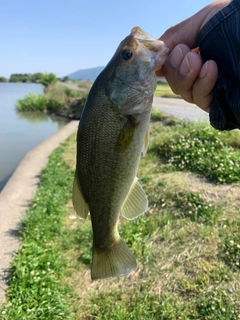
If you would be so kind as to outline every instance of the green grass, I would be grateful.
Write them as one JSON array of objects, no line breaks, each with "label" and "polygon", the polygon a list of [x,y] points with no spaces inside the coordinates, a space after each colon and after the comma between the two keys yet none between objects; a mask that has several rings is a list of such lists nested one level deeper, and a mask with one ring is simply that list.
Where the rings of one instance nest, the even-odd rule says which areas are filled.
[{"label": "green grass", "polygon": [[156,90],[154,94],[155,97],[159,97],[172,98],[182,98],[178,95],[177,95],[174,93],[173,92],[168,84],[169,83],[158,83],[157,86]]},{"label": "green grass", "polygon": [[[201,123],[196,125],[192,124],[189,124],[181,126],[175,126],[174,130],[164,127],[158,128],[158,137],[154,143],[154,149],[159,155],[164,157],[169,165],[173,167],[176,170],[189,170],[203,175],[211,181],[219,183],[231,183],[239,181],[240,173],[240,151],[239,147],[240,137],[239,132],[235,132],[231,134],[222,132],[218,132],[206,124]],[[231,142],[235,147],[231,146]]]},{"label": "green grass", "polygon": [[67,260],[63,253],[59,248],[60,243],[63,230],[63,220],[66,214],[67,210],[65,206],[71,195],[72,171],[61,159],[63,148],[59,148],[50,158],[47,168],[43,170],[41,177],[41,182],[30,209],[26,213],[21,228],[21,238],[22,244],[19,253],[16,255],[12,265],[12,274],[7,294],[8,301],[2,308],[0,313],[2,320],[9,319],[69,319],[71,313],[69,310],[71,298],[71,290],[62,280],[63,275],[67,265]]},{"label": "green grass", "polygon": [[174,126],[178,124],[183,124],[183,121],[173,117],[174,116],[170,116],[163,112],[155,109],[153,109],[151,115],[151,121],[154,122],[160,122],[165,126]]},{"label": "green grass", "polygon": [[42,111],[46,109],[47,107],[47,100],[45,96],[44,95],[40,95],[33,93],[29,93],[24,99],[20,100],[17,101],[16,107],[18,111]]},{"label": "green grass", "polygon": [[[187,153],[193,152],[197,159],[204,149],[209,150],[202,159],[210,167],[209,158],[228,147],[232,155],[239,153],[239,132],[218,133],[205,124],[188,125],[168,117],[162,113],[154,112],[151,127],[151,140],[148,153],[140,162],[138,176],[149,200],[149,208],[146,214],[131,222],[120,217],[119,231],[138,260],[138,268],[128,276],[92,282],[90,278],[92,236],[90,220],[78,220],[71,204],[71,186],[75,161],[75,134],[71,137],[58,149],[54,152],[47,167],[42,173],[41,184],[30,209],[27,213],[21,228],[22,246],[13,263],[13,273],[7,295],[8,300],[0,310],[3,319],[58,319],[85,320],[104,319],[123,320],[127,319],[186,320],[237,320],[240,316],[240,284],[239,269],[240,263],[239,180],[232,183],[209,182],[203,171],[195,174],[194,166],[184,169],[169,163],[167,153],[178,144]],[[231,175],[232,168],[225,166],[225,176]],[[180,140],[187,141],[192,147],[186,149],[186,143]],[[167,140],[170,146],[167,150]]]},{"label": "green grass", "polygon": [[32,93],[28,94],[25,98],[17,101],[16,107],[17,111],[44,111],[50,113],[54,113],[65,116],[68,108],[69,103],[75,98],[82,99],[82,105],[78,107],[82,109],[86,98],[87,92],[78,91],[67,88],[58,84],[54,84],[56,85],[51,85],[45,89],[45,93],[42,95]]}]

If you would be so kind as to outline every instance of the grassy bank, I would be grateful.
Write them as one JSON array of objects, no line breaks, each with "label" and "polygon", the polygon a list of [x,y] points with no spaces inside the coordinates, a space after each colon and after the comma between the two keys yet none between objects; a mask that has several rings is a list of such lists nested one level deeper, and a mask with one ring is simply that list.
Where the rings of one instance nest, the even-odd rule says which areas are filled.
[{"label": "grassy bank", "polygon": [[[239,270],[240,264],[239,181],[233,171],[238,168],[240,137],[239,132],[220,133],[203,124],[185,124],[154,110],[151,125],[151,141],[147,155],[140,163],[138,176],[149,198],[149,209],[145,215],[133,221],[120,220],[119,232],[136,256],[138,263],[137,269],[127,277],[91,282],[90,277],[91,253],[91,228],[90,221],[79,220],[72,208],[71,199],[71,187],[75,162],[75,136],[70,137],[65,143],[52,154],[48,165],[42,173],[40,186],[30,209],[26,214],[21,230],[22,246],[13,263],[13,272],[8,292],[8,300],[0,310],[0,314],[3,320],[18,319],[87,319],[116,319],[199,320],[237,320],[240,316]],[[216,172],[223,177],[228,177],[228,185],[225,178],[216,179],[209,174],[209,170],[214,171],[216,167],[221,168]],[[195,169],[205,165],[205,169],[201,170]]]},{"label": "grassy bank", "polygon": [[[32,93],[28,94],[25,98],[18,101],[16,105],[17,111],[25,111],[27,112],[32,111],[36,111],[59,115],[75,119],[79,119],[86,100],[86,98],[91,86],[91,82],[77,82],[73,84],[83,90],[81,91],[74,90],[59,84],[49,85],[45,90],[44,94],[39,95],[39,94]],[[154,96],[157,97],[166,97],[179,98],[179,96],[175,95],[171,90],[168,84],[158,84]]]},{"label": "grassy bank", "polygon": [[68,260],[60,248],[61,248],[64,220],[68,210],[65,206],[71,196],[72,170],[67,166],[62,157],[64,151],[63,147],[59,147],[51,156],[47,167],[42,171],[41,178],[41,182],[36,195],[29,210],[25,214],[24,219],[21,225],[21,235],[22,245],[12,264],[12,274],[7,295],[9,300],[0,311],[0,319],[69,319],[70,314],[71,290],[66,283],[62,280],[66,270]]},{"label": "grassy bank", "polygon": [[79,118],[85,103],[88,91],[80,91],[74,90],[59,84],[55,84],[53,85],[49,85],[45,90],[44,94],[38,95],[40,94],[31,93],[27,95],[24,99],[18,101],[16,105],[17,111],[37,111],[49,113],[67,117],[72,118]]},{"label": "grassy bank", "polygon": [[173,92],[168,84],[169,83],[158,83],[157,86],[156,90],[154,94],[155,97],[159,97],[172,98],[182,98],[178,95],[177,95],[174,93]]}]

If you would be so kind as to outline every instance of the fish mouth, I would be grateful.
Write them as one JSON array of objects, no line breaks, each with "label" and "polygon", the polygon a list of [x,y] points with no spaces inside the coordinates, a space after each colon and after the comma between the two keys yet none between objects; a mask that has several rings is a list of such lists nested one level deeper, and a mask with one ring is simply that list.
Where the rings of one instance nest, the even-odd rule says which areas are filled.
[{"label": "fish mouth", "polygon": [[131,35],[135,38],[139,40],[155,40],[155,39],[140,28],[141,27],[135,26],[137,27],[132,28],[131,33]]},{"label": "fish mouth", "polygon": [[143,50],[148,52],[147,56],[151,57],[152,62],[153,64],[153,68],[155,72],[161,68],[165,61],[167,57],[170,53],[172,49],[165,44],[162,40],[156,39],[151,36],[144,31],[139,27],[134,27],[131,31],[131,36],[132,36],[136,39],[139,44],[139,51]]},{"label": "fish mouth", "polygon": [[162,67],[166,60],[168,55],[171,53],[172,49],[169,47],[164,43],[162,44],[164,45],[162,49],[163,50],[158,51],[158,53],[153,57],[154,65],[154,71],[157,72]]}]

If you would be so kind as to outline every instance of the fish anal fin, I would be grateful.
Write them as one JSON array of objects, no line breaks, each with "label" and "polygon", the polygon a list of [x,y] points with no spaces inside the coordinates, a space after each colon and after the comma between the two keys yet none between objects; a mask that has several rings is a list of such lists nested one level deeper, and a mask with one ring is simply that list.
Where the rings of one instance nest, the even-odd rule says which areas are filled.
[{"label": "fish anal fin", "polygon": [[91,275],[92,280],[102,279],[112,277],[124,276],[127,275],[136,268],[137,264],[134,256],[124,241],[120,237],[115,245],[105,250],[100,250],[93,246],[93,257]]},{"label": "fish anal fin", "polygon": [[86,219],[88,215],[89,211],[89,207],[84,198],[78,182],[78,179],[76,173],[73,184],[73,188],[72,197],[73,206],[76,212],[81,218]]},{"label": "fish anal fin", "polygon": [[122,206],[120,214],[121,214],[126,218],[130,220],[132,220],[143,214],[147,210],[148,206],[148,200],[146,195],[142,187],[137,178],[136,177],[127,196]]}]

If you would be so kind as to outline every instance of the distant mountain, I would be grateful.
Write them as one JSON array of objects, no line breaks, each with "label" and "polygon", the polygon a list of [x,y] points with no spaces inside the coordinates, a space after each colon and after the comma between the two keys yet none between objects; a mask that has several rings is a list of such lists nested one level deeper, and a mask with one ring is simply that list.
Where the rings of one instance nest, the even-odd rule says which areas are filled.
[{"label": "distant mountain", "polygon": [[69,78],[73,80],[89,80],[94,81],[99,74],[104,68],[104,66],[94,67],[96,68],[85,69],[79,70],[75,72],[68,75]]}]

